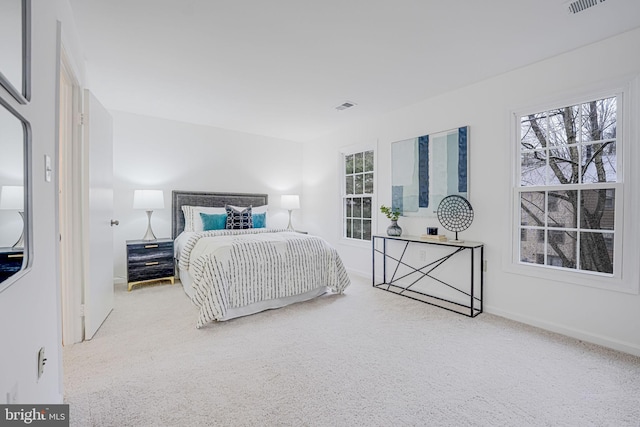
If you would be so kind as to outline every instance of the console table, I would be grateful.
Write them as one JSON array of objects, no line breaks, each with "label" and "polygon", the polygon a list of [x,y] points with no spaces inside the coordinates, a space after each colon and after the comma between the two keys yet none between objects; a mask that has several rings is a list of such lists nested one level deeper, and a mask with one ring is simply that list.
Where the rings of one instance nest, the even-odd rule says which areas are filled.
[{"label": "console table", "polygon": [[[474,317],[483,312],[483,284],[484,247],[483,243],[466,241],[458,243],[427,240],[417,236],[401,236],[373,235],[372,242],[373,286],[377,288],[461,314],[470,317]],[[468,280],[452,282],[436,275],[445,263],[451,263],[457,261],[469,271]],[[427,252],[433,252],[436,247],[441,248],[433,261],[415,262],[416,257],[407,256],[407,248],[415,247]],[[419,283],[425,284],[437,284],[450,293],[459,297],[455,300],[416,289]],[[376,258],[382,257],[382,269],[383,283],[376,283]],[[388,245],[390,241],[398,242],[400,256],[389,254]],[[390,279],[387,272],[393,268]]]}]

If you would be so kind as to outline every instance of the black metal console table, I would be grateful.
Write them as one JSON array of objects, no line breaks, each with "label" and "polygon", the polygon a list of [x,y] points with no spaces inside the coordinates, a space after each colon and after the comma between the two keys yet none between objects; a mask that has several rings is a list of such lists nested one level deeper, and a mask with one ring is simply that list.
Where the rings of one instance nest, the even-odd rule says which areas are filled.
[{"label": "black metal console table", "polygon": [[[470,317],[474,317],[483,312],[483,286],[484,244],[477,242],[464,241],[460,243],[425,240],[418,236],[402,236],[398,237],[382,235],[373,235],[372,240],[373,287],[397,294]],[[449,260],[462,258],[464,253],[469,253],[469,282],[464,284],[456,283],[451,283],[435,276],[437,269]],[[435,245],[445,248],[445,254],[439,256],[434,260],[418,265],[410,265],[405,256],[410,245]],[[424,292],[420,290],[412,289],[416,284],[428,281],[435,281],[456,293],[461,298],[456,301]],[[398,241],[402,247],[400,257],[393,256],[388,253],[387,247],[388,241]],[[376,255],[382,256],[383,282],[376,284]],[[393,273],[388,281],[387,260],[392,260]],[[479,290],[477,285],[476,278],[479,274]],[[403,272],[399,271],[401,265],[405,267]],[[377,247],[377,242],[381,244],[382,248]],[[463,304],[459,301],[468,301]]]}]

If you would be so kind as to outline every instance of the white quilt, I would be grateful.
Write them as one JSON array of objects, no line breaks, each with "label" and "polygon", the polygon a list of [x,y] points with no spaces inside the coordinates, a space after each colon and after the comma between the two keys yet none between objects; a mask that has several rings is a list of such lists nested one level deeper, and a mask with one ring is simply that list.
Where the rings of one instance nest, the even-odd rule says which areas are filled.
[{"label": "white quilt", "polygon": [[196,326],[200,328],[208,322],[224,318],[228,309],[241,307],[262,301],[294,296],[325,286],[340,294],[351,283],[337,251],[321,238],[284,230],[262,229],[245,230],[223,230],[194,233],[185,243],[179,259],[179,267],[189,271],[193,280],[192,300],[200,309],[200,315]]}]

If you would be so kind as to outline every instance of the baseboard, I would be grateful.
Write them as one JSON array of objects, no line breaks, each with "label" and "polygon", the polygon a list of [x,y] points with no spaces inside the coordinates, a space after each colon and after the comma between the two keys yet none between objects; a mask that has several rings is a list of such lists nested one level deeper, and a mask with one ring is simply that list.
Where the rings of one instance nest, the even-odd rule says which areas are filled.
[{"label": "baseboard", "polygon": [[358,270],[350,269],[346,269],[348,274],[350,275],[354,275],[359,277],[370,281],[371,280],[371,276],[370,272],[363,272]]},{"label": "baseboard", "polygon": [[126,278],[117,276],[115,276],[113,280],[114,285],[117,285],[126,284]]},{"label": "baseboard", "polygon": [[484,311],[488,313],[533,326],[580,340],[630,354],[640,357],[640,346],[601,335],[591,333],[581,330],[567,327],[542,320],[499,309],[485,304]]}]

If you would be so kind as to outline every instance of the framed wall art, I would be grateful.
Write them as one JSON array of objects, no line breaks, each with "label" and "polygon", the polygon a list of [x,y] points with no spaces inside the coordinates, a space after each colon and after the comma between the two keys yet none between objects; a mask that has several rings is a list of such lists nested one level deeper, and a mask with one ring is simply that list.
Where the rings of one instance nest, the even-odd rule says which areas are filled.
[{"label": "framed wall art", "polygon": [[469,185],[468,175],[469,167],[469,126],[454,129],[391,143],[392,173],[392,207],[401,211],[403,216],[435,216],[437,208],[441,200],[450,195],[458,195],[468,199]]}]

